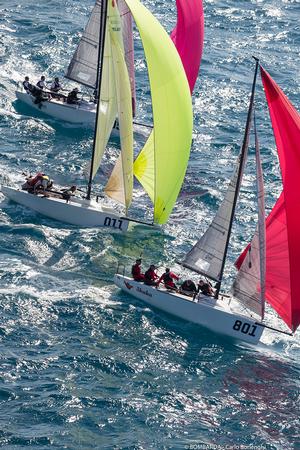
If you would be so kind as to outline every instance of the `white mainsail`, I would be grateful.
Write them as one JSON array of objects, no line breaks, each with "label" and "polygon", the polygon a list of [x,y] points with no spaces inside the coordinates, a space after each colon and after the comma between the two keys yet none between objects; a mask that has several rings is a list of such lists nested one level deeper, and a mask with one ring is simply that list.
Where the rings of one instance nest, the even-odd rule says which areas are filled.
[{"label": "white mainsail", "polygon": [[[212,222],[204,234],[190,251],[186,255],[182,263],[183,266],[207,276],[212,279],[219,281],[226,243],[229,230],[232,211],[234,204],[234,199],[237,187],[238,176],[240,167],[240,156],[233,176],[231,180],[224,198]],[[245,155],[242,172],[246,161],[246,155]]]},{"label": "white mainsail", "polygon": [[266,241],[265,218],[264,191],[263,175],[262,171],[259,145],[255,121],[254,119],[255,142],[256,152],[256,177],[257,181],[258,223],[255,235],[247,250],[247,253],[240,267],[232,287],[233,294],[238,300],[242,304],[263,318],[264,314],[265,292],[266,253]]}]

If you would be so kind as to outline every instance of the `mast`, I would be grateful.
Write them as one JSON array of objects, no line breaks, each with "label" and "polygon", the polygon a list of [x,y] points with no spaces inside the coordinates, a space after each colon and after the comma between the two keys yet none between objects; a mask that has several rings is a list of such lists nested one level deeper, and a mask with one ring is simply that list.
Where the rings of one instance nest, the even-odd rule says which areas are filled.
[{"label": "mast", "polygon": [[108,0],[103,0],[101,11],[100,26],[99,38],[98,51],[97,78],[96,87],[96,93],[97,105],[95,122],[94,133],[92,154],[91,159],[89,179],[88,183],[86,199],[90,201],[92,184],[93,172],[93,168],[94,158],[96,147],[96,140],[97,126],[100,107],[100,97],[101,85],[103,66],[104,50],[107,18],[107,8]]},{"label": "mast", "polygon": [[231,214],[229,227],[225,247],[221,267],[219,280],[216,287],[215,298],[218,298],[221,286],[224,270],[227,254],[232,227],[239,192],[244,162],[246,155],[248,138],[250,129],[251,122],[251,118],[253,107],[256,82],[259,63],[259,59],[255,58],[256,62],[255,71],[253,81],[251,94],[244,136],[241,152],[240,159],[238,174],[235,192]]}]

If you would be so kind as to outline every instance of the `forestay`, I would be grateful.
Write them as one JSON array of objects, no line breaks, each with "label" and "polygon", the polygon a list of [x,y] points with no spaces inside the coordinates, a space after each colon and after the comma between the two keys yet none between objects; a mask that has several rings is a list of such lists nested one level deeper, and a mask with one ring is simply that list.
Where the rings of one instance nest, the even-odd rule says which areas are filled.
[{"label": "forestay", "polygon": [[265,267],[266,263],[265,258],[265,218],[264,195],[264,190],[263,175],[262,171],[259,146],[255,118],[254,120],[255,141],[256,155],[256,170],[257,190],[258,212],[258,225],[253,240],[247,249],[247,253],[240,267],[232,288],[233,294],[238,300],[242,304],[252,311],[259,315],[263,319],[264,313],[265,291]]},{"label": "forestay", "polygon": [[189,157],[192,135],[192,107],[189,87],[182,63],[176,49],[168,35],[159,23],[147,9],[136,0],[126,0],[140,33],[147,62],[151,91],[154,128],[144,148],[134,163],[134,173],[150,197],[154,205],[154,222],[162,224],[167,221],[179,193],[184,177]]}]

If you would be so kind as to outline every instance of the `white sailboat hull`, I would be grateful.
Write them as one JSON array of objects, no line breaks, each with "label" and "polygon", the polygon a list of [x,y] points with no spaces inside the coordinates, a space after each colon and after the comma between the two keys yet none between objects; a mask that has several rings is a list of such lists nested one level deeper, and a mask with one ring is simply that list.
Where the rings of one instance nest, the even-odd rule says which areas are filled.
[{"label": "white sailboat hull", "polygon": [[103,227],[113,231],[121,231],[123,232],[128,230],[129,222],[116,211],[93,200],[89,200],[73,197],[68,203],[66,200],[52,197],[45,197],[38,195],[31,194],[26,191],[5,186],[0,187],[3,194],[8,198],[13,201],[31,209],[43,215],[65,223],[82,227]]},{"label": "white sailboat hull", "polygon": [[264,329],[260,324],[245,316],[233,312],[225,302],[221,300],[217,301],[211,297],[201,296],[199,300],[195,301],[190,297],[168,291],[162,288],[157,288],[134,281],[128,277],[116,273],[114,280],[115,284],[125,292],[161,310],[193,323],[201,325],[213,331],[236,339],[245,341],[252,344],[258,344]]},{"label": "white sailboat hull", "polygon": [[42,112],[56,119],[59,119],[68,122],[78,124],[82,124],[93,127],[95,122],[96,112],[96,105],[92,102],[83,101],[78,104],[69,104],[53,98],[53,99],[44,101],[38,104],[35,104],[35,97],[25,92],[16,91],[16,95],[17,99],[25,103],[40,112]]}]

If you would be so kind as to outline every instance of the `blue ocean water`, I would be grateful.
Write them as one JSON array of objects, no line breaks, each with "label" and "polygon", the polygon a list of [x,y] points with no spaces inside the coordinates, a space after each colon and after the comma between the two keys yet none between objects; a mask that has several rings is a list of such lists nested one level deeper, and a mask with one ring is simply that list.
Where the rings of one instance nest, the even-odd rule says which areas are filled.
[{"label": "blue ocean water", "polygon": [[[112,235],[95,229],[85,230],[62,225],[0,198],[0,311],[0,445],[7,449],[36,448],[96,449],[205,448],[212,448],[295,449],[300,447],[299,428],[299,334],[292,338],[266,331],[262,344],[255,348],[232,342],[211,332],[151,309],[117,290],[112,281],[118,261],[129,266],[141,253],[145,263],[174,264],[181,257],[211,220],[228,182],[241,144],[254,68],[252,54],[261,58],[262,63],[299,110],[300,73],[299,68],[299,0],[205,0],[205,42],[201,73],[194,92],[194,137],[191,158],[183,191],[187,195],[205,188],[210,191],[206,197],[182,195],[164,232],[153,234]],[[41,167],[62,184],[83,184],[82,171],[90,156],[92,132],[48,119],[15,102],[15,88],[25,75],[37,80],[41,74],[62,77],[93,4],[93,0],[33,1],[0,0],[0,164],[1,182],[7,175],[15,184],[23,179],[22,171],[38,171]],[[234,274],[232,263],[255,229],[254,157],[251,149],[248,166],[230,248],[226,276],[230,281]],[[270,210],[281,188],[276,153],[261,85],[257,89],[257,110],[268,206]],[[137,74],[138,120],[151,122],[151,103],[141,45],[137,35],[136,64]],[[143,1],[169,31],[173,28],[176,16],[174,0],[156,1]],[[102,183],[112,167],[112,160],[117,154],[116,142],[112,142],[98,181]],[[138,189],[133,213],[141,218],[149,204],[145,195]],[[273,312],[267,311],[272,324],[280,323]]]}]

